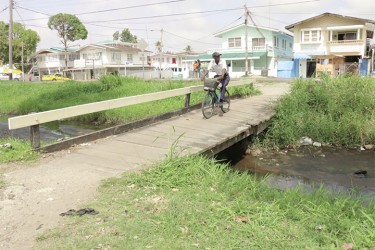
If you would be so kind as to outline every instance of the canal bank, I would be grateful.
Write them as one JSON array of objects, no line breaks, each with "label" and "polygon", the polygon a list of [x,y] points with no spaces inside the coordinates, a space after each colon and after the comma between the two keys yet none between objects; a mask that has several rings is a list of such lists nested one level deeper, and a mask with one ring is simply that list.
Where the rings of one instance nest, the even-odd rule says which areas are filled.
[{"label": "canal bank", "polygon": [[267,182],[271,186],[280,189],[290,188],[300,186],[310,190],[313,188],[318,188],[322,184],[328,189],[337,192],[343,192],[356,195],[368,195],[375,199],[375,150],[354,150],[325,147],[321,148],[306,146],[294,149],[274,150],[248,149],[246,154],[242,147],[242,153],[238,153],[241,147],[240,143],[220,153],[216,158],[229,162],[233,169],[242,172],[246,172],[261,177],[267,176]]}]

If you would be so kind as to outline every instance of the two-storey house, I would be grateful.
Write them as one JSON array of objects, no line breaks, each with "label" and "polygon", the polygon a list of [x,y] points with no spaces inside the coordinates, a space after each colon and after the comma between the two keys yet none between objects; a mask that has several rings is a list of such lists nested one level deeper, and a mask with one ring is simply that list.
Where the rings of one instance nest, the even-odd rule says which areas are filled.
[{"label": "two-storey house", "polygon": [[[31,61],[33,65],[29,73],[36,76],[40,76],[57,72],[62,72],[65,68],[65,49],[61,47],[52,47],[52,48],[40,50],[30,56],[29,61]],[[67,64],[67,68],[74,68],[74,60],[75,60],[80,58],[79,52],[77,52],[79,48],[67,48],[67,55],[68,59]]]},{"label": "two-storey house", "polygon": [[286,26],[286,29],[294,33],[294,51],[297,59],[300,57],[304,58],[300,64],[300,77],[312,76],[315,72],[318,74],[324,72],[334,76],[348,72],[356,73],[367,74],[369,53],[370,49],[370,40],[373,36],[375,21],[371,20],[329,13],[326,13]]},{"label": "two-storey house", "polygon": [[[196,53],[186,52],[173,53],[169,52],[159,52],[151,56],[151,64],[156,70],[160,70],[165,71],[165,77],[182,78],[186,79],[187,78],[192,77],[192,70],[193,72],[192,64],[186,62],[186,58]],[[172,74],[168,76],[167,70]]]},{"label": "two-storey house", "polygon": [[69,70],[73,79],[78,80],[87,80],[99,78],[100,76],[108,74],[129,75],[134,75],[139,76],[143,69],[151,69],[150,52],[148,51],[143,51],[139,49],[137,43],[125,43],[117,41],[106,41],[92,44],[81,47],[78,51],[80,58],[74,61],[74,67]]},{"label": "two-storey house", "polygon": [[198,59],[204,63],[211,60],[211,54],[216,51],[222,54],[222,58],[226,60],[229,72],[232,77],[239,77],[245,75],[246,69],[246,39],[247,41],[247,45],[248,67],[247,72],[254,75],[277,76],[277,65],[279,61],[287,60],[291,60],[293,56],[292,46],[293,44],[293,36],[285,32],[275,29],[250,25],[241,24],[215,34],[215,36],[222,39],[222,46],[219,48],[213,48],[207,51],[207,54],[196,57],[189,57],[190,62]]}]

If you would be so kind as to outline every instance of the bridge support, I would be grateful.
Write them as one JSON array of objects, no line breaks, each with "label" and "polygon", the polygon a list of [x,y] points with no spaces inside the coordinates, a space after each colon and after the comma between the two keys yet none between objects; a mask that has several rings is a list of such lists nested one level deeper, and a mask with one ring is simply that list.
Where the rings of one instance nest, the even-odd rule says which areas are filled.
[{"label": "bridge support", "polygon": [[36,149],[40,148],[40,134],[39,125],[32,125],[34,126],[30,126],[30,140],[32,149]]},{"label": "bridge support", "polygon": [[190,105],[191,93],[189,93],[185,95],[185,108],[189,107]]}]

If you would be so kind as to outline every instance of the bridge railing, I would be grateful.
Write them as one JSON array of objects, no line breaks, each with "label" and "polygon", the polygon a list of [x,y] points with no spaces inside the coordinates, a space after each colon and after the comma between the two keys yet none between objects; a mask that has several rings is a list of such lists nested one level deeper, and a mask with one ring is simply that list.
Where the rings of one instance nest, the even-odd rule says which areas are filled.
[{"label": "bridge railing", "polygon": [[[79,105],[53,110],[35,113],[9,118],[8,121],[9,130],[13,130],[19,128],[30,127],[30,140],[32,148],[35,149],[40,148],[40,134],[39,125],[50,122],[93,113],[103,111],[139,104],[185,95],[185,108],[190,106],[190,95],[195,92],[203,91],[203,86],[190,86],[182,88],[133,96],[126,97],[91,103]],[[234,81],[230,83],[230,86],[239,86],[249,84],[250,80],[242,80],[240,81]]]}]

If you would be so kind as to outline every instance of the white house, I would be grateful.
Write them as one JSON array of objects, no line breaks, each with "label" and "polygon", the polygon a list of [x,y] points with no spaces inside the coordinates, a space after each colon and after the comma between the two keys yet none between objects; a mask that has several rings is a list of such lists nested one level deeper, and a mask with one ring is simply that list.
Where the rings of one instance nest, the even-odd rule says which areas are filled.
[{"label": "white house", "polygon": [[192,64],[186,62],[187,57],[192,54],[191,53],[185,52],[178,53],[164,52],[160,52],[162,53],[157,53],[151,56],[151,66],[153,66],[156,70],[160,70],[165,72],[165,77],[169,77],[168,76],[167,70],[168,71],[173,75],[170,75],[171,77],[176,78],[181,78],[185,79],[191,77],[192,75],[191,73],[193,69],[192,68]]},{"label": "white house", "polygon": [[[37,76],[41,76],[46,74],[50,74],[56,72],[60,72],[64,70],[65,66],[65,49],[61,47],[52,47],[52,48],[40,50],[30,56],[29,60],[34,64],[30,71],[33,75]],[[74,67],[74,60],[79,59],[80,55],[78,51],[79,48],[68,48],[67,51],[68,56],[67,67],[70,68]]]},{"label": "white house", "polygon": [[285,32],[275,29],[251,25],[240,24],[236,26],[215,34],[215,36],[222,39],[222,46],[219,48],[213,48],[207,51],[207,54],[194,57],[189,57],[188,61],[193,61],[198,59],[203,62],[207,62],[211,60],[211,54],[216,51],[222,53],[222,58],[225,59],[229,67],[229,72],[232,77],[239,77],[245,75],[246,70],[245,65],[246,59],[246,32],[248,35],[248,40],[247,44],[248,50],[248,74],[258,75],[277,76],[277,65],[279,61],[287,60],[291,60],[293,55],[292,49],[293,45],[293,36]]},{"label": "white house", "polygon": [[335,76],[349,71],[354,73],[367,74],[370,52],[370,39],[373,38],[374,28],[375,21],[361,18],[346,16],[330,13],[323,13],[323,14],[309,18],[285,27],[288,30],[294,33],[294,50],[296,59],[301,58],[308,59],[299,64],[302,77],[310,76],[315,72],[318,74],[324,72]]},{"label": "white house", "polygon": [[137,47],[137,44],[129,43],[124,43],[117,41],[107,41],[88,45],[81,47],[78,51],[80,58],[74,61],[74,67],[69,70],[73,79],[78,80],[85,80],[96,79],[103,75],[110,74],[128,75],[141,76],[143,70],[148,70],[152,69],[151,65],[150,52],[145,50],[143,51]]}]

